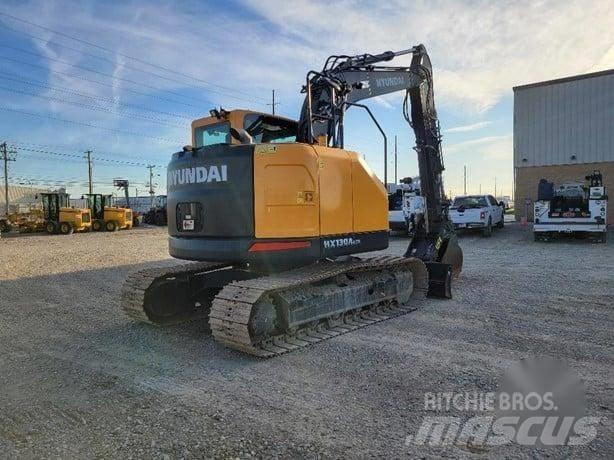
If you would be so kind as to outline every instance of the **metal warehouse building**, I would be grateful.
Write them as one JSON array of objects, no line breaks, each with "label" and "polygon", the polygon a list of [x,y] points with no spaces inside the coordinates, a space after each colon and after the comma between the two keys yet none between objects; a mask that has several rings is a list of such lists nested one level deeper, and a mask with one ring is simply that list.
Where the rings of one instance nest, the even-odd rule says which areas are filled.
[{"label": "metal warehouse building", "polygon": [[[21,205],[28,205],[41,202],[35,197],[40,193],[46,191],[45,189],[10,185],[8,188],[9,203],[11,213],[19,210]],[[5,195],[5,190],[4,186],[0,186],[0,217],[4,217],[6,200]]]},{"label": "metal warehouse building", "polygon": [[[525,216],[532,221],[532,202],[537,199],[538,180],[545,178],[557,184],[572,180],[583,180],[586,175],[596,169],[601,170],[608,194],[614,197],[614,69],[605,71],[514,87],[514,162],[516,219]],[[614,223],[614,200],[609,200],[608,223]]]}]

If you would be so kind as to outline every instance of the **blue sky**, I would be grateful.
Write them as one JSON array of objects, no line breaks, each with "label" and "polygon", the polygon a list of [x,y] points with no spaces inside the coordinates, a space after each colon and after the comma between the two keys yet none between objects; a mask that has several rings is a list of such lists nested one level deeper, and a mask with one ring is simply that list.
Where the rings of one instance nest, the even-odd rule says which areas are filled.
[{"label": "blue sky", "polygon": [[[614,67],[614,9],[609,1],[529,1],[507,2],[455,1],[332,1],[300,0],[289,2],[267,0],[199,1],[6,1],[0,6],[0,95],[0,139],[15,145],[17,161],[10,164],[11,182],[38,185],[66,184],[73,197],[84,193],[88,173],[83,151],[93,150],[95,188],[102,192],[113,192],[112,178],[125,177],[143,194],[148,178],[147,164],[156,164],[158,191],[165,190],[164,168],[170,154],[189,141],[189,123],[213,107],[268,109],[271,89],[276,89],[280,113],[296,119],[303,96],[299,92],[307,70],[320,68],[328,55],[401,50],[424,42],[434,64],[435,97],[444,137],[446,191],[462,193],[464,164],[468,169],[468,192],[494,191],[495,177],[499,195],[512,193],[512,86]],[[413,134],[401,116],[402,93],[368,102],[392,141],[396,133],[399,147],[399,177],[417,174]],[[380,136],[364,113],[349,111],[346,135],[348,146],[364,155],[382,179],[383,157]],[[389,165],[389,182],[393,179],[392,154]]]}]

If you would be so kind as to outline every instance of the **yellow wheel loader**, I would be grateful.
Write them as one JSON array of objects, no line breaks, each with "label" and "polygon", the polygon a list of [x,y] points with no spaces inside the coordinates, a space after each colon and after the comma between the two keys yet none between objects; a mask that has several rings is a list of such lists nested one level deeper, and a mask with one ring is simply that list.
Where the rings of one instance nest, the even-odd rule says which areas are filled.
[{"label": "yellow wheel loader", "polygon": [[[122,307],[131,318],[154,324],[173,323],[206,314],[215,340],[233,349],[261,357],[272,357],[413,310],[411,298],[427,295],[451,298],[451,278],[461,272],[462,253],[447,215],[442,178],[443,164],[439,126],[434,104],[431,62],[422,44],[408,50],[353,56],[330,56],[322,70],[309,72],[303,92],[306,96],[298,122],[278,116],[243,110],[212,110],[209,117],[192,122],[192,144],[173,155],[167,170],[167,209],[170,254],[176,258],[200,262],[164,269],[149,269],[130,274],[122,289]],[[349,108],[365,109],[379,128],[369,109],[358,101],[398,91],[405,91],[404,116],[415,135],[422,191],[427,209],[404,256],[356,256],[389,247],[387,190],[359,153],[344,149],[344,112]],[[398,67],[381,65],[401,55],[411,55],[411,65]]]},{"label": "yellow wheel loader", "polygon": [[86,194],[85,197],[90,211],[92,215],[92,228],[95,232],[104,230],[112,232],[122,229],[131,229],[133,225],[133,219],[132,210],[128,208],[112,206],[112,195],[94,194]]},{"label": "yellow wheel loader", "polygon": [[91,230],[91,215],[89,209],[80,209],[69,206],[69,195],[65,193],[42,193],[41,197],[43,205],[44,223],[44,227],[47,233],[52,234],[60,233],[65,235],[70,234],[76,231],[81,232]]}]

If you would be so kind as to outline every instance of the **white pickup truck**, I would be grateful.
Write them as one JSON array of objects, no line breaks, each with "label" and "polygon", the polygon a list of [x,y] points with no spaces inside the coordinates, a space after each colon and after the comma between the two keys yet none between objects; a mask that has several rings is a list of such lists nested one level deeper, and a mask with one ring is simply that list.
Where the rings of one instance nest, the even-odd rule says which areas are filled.
[{"label": "white pickup truck", "polygon": [[400,189],[394,193],[389,195],[389,227],[391,231],[407,231],[407,222],[403,212],[403,191]]},{"label": "white pickup truck", "polygon": [[504,203],[498,203],[494,197],[490,195],[469,195],[455,198],[449,210],[449,216],[456,229],[482,229],[483,236],[491,236],[493,226],[499,228],[503,228],[504,224]]}]

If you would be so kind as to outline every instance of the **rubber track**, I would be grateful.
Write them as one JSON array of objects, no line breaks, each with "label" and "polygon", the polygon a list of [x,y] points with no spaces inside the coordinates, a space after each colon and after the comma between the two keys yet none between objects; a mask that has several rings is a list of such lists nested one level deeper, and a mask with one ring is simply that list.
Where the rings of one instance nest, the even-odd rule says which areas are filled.
[{"label": "rubber track", "polygon": [[343,320],[329,326],[327,321],[320,322],[317,329],[305,328],[294,334],[283,334],[261,343],[252,343],[249,331],[249,323],[253,307],[262,297],[277,291],[304,286],[349,272],[383,270],[393,268],[409,268],[413,274],[414,291],[412,297],[424,298],[428,289],[428,276],[426,267],[423,262],[415,258],[393,257],[379,257],[342,262],[320,263],[273,275],[248,280],[233,282],[222,289],[215,298],[212,304],[209,322],[215,340],[230,348],[256,356],[266,358],[280,355],[365,326],[413,311],[415,308],[407,306],[377,303],[365,308],[360,308],[360,315],[354,311],[346,312],[343,316]]},{"label": "rubber track", "polygon": [[121,290],[121,305],[126,314],[133,319],[142,322],[154,325],[159,325],[148,317],[144,308],[145,296],[146,291],[152,284],[157,279],[161,277],[169,277],[218,269],[229,265],[225,263],[201,262],[203,263],[189,263],[171,267],[151,268],[138,271],[130,274],[126,279]]}]

